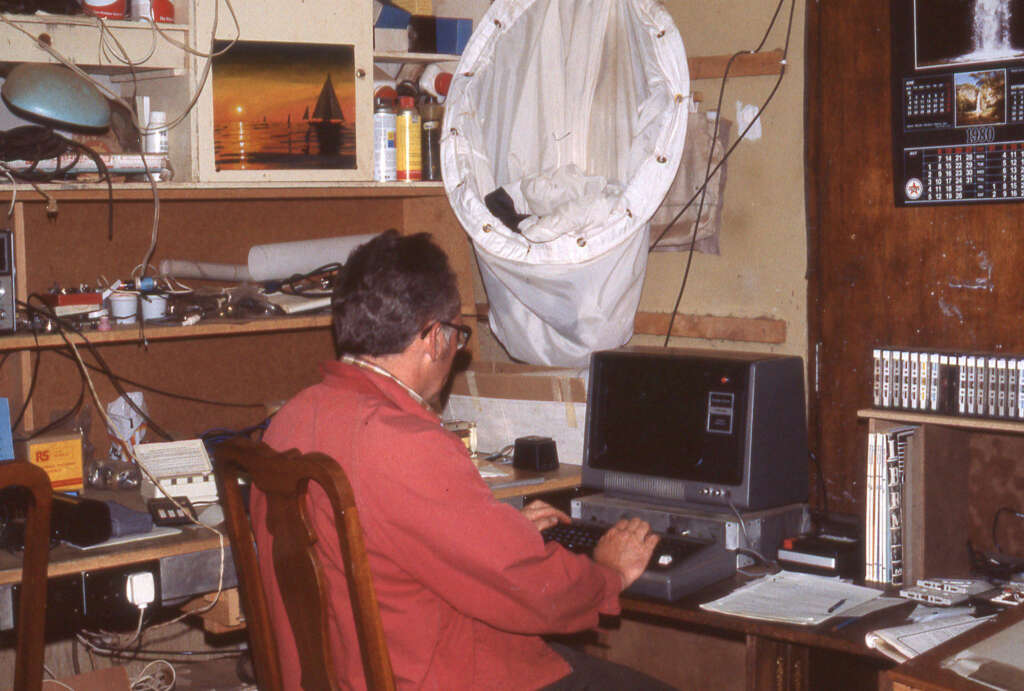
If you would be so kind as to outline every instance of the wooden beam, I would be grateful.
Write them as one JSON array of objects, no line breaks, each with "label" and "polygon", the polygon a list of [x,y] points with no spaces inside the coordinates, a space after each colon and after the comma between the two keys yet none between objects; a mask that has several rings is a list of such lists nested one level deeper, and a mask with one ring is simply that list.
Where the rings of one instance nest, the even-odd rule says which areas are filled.
[{"label": "wooden beam", "polygon": [[[730,317],[684,314],[677,313],[672,326],[672,336],[680,337],[776,344],[784,343],[786,339],[786,321],[764,317],[756,318]],[[671,314],[667,313],[638,312],[635,318],[634,333],[648,335],[666,335]]]},{"label": "wooden beam", "polygon": [[[708,315],[689,315],[677,313],[672,329],[672,336],[681,337],[777,344],[786,343],[786,321],[764,317],[757,318],[727,317]],[[670,317],[670,313],[637,312],[634,323],[634,333],[644,335],[665,335]],[[476,314],[463,313],[464,318],[475,318],[481,322],[487,321],[489,312],[489,303],[475,303]]]},{"label": "wooden beam", "polygon": [[[782,70],[783,51],[779,49],[751,54],[747,53],[739,55],[734,61],[729,71],[729,77],[772,75],[779,75]],[[716,56],[697,56],[688,58],[690,80],[709,79],[716,79],[724,76],[726,66],[732,55],[720,55]]]}]

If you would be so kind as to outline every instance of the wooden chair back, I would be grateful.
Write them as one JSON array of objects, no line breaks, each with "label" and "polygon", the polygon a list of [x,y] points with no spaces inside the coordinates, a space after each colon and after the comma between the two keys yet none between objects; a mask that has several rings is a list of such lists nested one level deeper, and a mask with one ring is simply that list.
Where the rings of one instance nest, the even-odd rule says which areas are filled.
[{"label": "wooden chair back", "polygon": [[26,490],[27,509],[24,533],[24,547],[18,609],[16,656],[13,691],[37,691],[42,688],[43,676],[47,589],[47,571],[50,541],[50,521],[52,490],[48,475],[39,467],[24,461],[0,463],[0,488],[21,487]]},{"label": "wooden chair back", "polygon": [[273,536],[273,565],[299,653],[303,689],[339,689],[329,648],[327,616],[329,598],[321,564],[314,548],[318,539],[306,510],[306,497],[311,481],[323,488],[333,508],[367,687],[371,689],[395,689],[393,675],[352,490],[340,465],[323,453],[301,454],[295,449],[279,453],[264,443],[240,437],[221,443],[215,452],[215,471],[236,566],[258,682],[264,691],[283,689],[277,639],[269,615],[266,586],[259,570],[252,528],[247,513],[238,479],[246,479],[267,497],[267,528]]}]

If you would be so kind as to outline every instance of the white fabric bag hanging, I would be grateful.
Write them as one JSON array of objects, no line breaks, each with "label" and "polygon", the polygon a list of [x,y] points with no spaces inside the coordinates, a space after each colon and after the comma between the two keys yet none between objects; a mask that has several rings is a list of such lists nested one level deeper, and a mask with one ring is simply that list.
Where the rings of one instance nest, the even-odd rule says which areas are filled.
[{"label": "white fabric bag hanging", "polygon": [[[490,305],[490,328],[513,357],[534,364],[585,366],[592,351],[621,345],[630,339],[646,266],[649,221],[675,177],[684,143],[689,102],[689,76],[682,40],[663,4],[652,0],[496,0],[480,22],[462,55],[446,101],[441,153],[444,184],[455,213],[473,241]],[[487,207],[495,193],[503,203],[501,219]]]}]

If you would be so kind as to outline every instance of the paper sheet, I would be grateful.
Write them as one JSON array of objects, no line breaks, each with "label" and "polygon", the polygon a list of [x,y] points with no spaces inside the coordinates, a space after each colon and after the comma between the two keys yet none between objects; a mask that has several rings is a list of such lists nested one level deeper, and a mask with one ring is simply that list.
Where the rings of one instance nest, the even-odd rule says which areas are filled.
[{"label": "paper sheet", "polygon": [[999,689],[1017,689],[1024,688],[1024,662],[1021,652],[1024,647],[1024,621],[1015,624],[992,636],[944,660],[942,666],[949,669],[966,678],[989,687]]}]

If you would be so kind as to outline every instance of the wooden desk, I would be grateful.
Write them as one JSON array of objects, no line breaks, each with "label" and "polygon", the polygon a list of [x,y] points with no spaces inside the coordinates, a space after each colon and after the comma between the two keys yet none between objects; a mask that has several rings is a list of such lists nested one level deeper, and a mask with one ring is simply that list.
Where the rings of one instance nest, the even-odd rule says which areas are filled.
[{"label": "wooden desk", "polygon": [[737,575],[673,603],[625,596],[621,600],[623,617],[640,619],[649,623],[693,628],[699,632],[742,636],[745,643],[745,689],[786,689],[792,691],[825,688],[859,689],[876,687],[879,673],[895,665],[890,659],[865,645],[865,633],[876,628],[901,623],[912,603],[876,613],[834,631],[835,621],[813,627],[767,622],[721,614],[701,609],[699,605],[721,597],[749,579]]},{"label": "wooden desk", "polygon": [[1018,605],[965,633],[932,649],[885,673],[882,688],[898,691],[914,690],[919,691],[957,690],[972,691],[983,689],[987,687],[969,680],[951,671],[941,668],[941,663],[950,656],[975,644],[1024,619],[1024,606]]},{"label": "wooden desk", "polygon": [[[48,572],[50,578],[90,571],[117,568],[172,557],[219,549],[218,536],[209,530],[195,526],[184,526],[180,534],[85,550],[62,544],[51,549]],[[580,470],[578,466],[562,465],[557,470],[541,474],[518,470],[502,465],[511,473],[510,477],[489,479],[489,485],[538,478],[540,483],[510,486],[495,490],[495,496],[500,499],[570,489],[580,484]],[[19,583],[21,579],[20,556],[0,549],[0,587]],[[230,551],[226,561],[231,561]],[[225,536],[225,547],[229,548]]]},{"label": "wooden desk", "polygon": [[[509,464],[496,465],[492,463],[487,465],[501,469],[511,474],[505,477],[485,478],[486,483],[493,488],[495,498],[501,500],[572,489],[579,487],[581,483],[581,466],[561,464],[556,470],[542,473],[533,472],[515,469]],[[479,465],[488,464],[482,461]]]},{"label": "wooden desk", "polygon": [[[51,549],[48,572],[50,578],[90,571],[121,567],[156,560],[163,558],[219,549],[219,538],[210,531],[192,526],[185,526],[180,534],[154,538],[130,543],[85,550],[62,544]],[[21,579],[20,556],[0,549],[0,586],[19,583]],[[225,537],[225,548],[229,547]],[[230,552],[226,556],[230,561]]]}]

